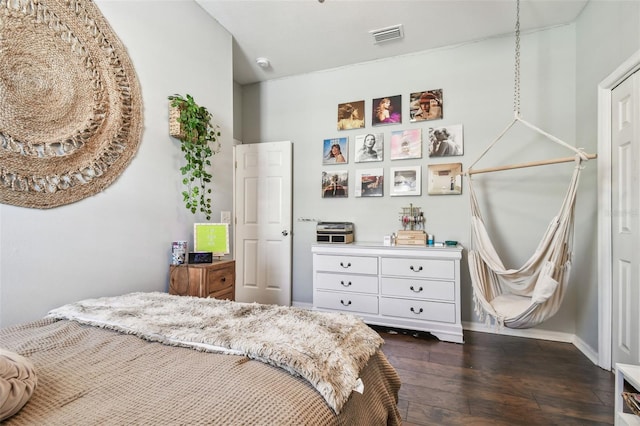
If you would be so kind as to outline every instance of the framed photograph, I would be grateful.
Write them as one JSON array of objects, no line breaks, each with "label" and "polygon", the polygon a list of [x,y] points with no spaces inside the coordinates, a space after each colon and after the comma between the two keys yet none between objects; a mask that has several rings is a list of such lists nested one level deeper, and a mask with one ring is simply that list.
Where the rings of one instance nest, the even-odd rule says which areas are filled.
[{"label": "framed photograph", "polygon": [[383,168],[377,168],[373,169],[366,169],[356,170],[355,197],[382,197],[383,193],[384,173]]},{"label": "framed photograph", "polygon": [[391,179],[391,196],[404,196],[421,195],[421,166],[416,166],[414,167],[398,167],[390,169]]},{"label": "framed photograph", "polygon": [[335,171],[322,171],[322,198],[348,198],[348,170],[337,170]]},{"label": "framed photograph", "polygon": [[402,110],[401,95],[397,95],[380,98],[374,98],[372,104],[373,108],[372,115],[372,126],[392,124],[397,124],[402,122]]},{"label": "framed photograph", "polygon": [[348,163],[348,137],[340,137],[342,138],[324,139],[323,154],[323,164],[333,164]]},{"label": "framed photograph", "polygon": [[382,161],[384,156],[384,138],[383,133],[370,133],[365,135],[360,135],[355,137],[355,162],[371,162]]},{"label": "framed photograph", "polygon": [[364,100],[338,104],[338,113],[337,130],[344,130],[364,128],[365,126],[364,104]]},{"label": "framed photograph", "polygon": [[391,132],[391,143],[390,141],[391,160],[411,159],[416,158],[422,158],[422,136],[421,129],[412,129],[410,130],[400,130]]},{"label": "framed photograph", "polygon": [[441,119],[443,118],[443,89],[436,89],[434,90],[430,90],[412,93],[410,95],[410,122]]},{"label": "framed photograph", "polygon": [[222,256],[230,253],[229,244],[229,235],[228,224],[224,223],[194,223],[194,252],[212,252],[213,256]]},{"label": "framed photograph", "polygon": [[429,147],[429,157],[461,156],[464,152],[463,139],[463,128],[462,124],[448,126],[431,128],[428,129]]},{"label": "framed photograph", "polygon": [[462,193],[462,163],[450,163],[446,164],[428,165],[428,195],[456,195]]}]

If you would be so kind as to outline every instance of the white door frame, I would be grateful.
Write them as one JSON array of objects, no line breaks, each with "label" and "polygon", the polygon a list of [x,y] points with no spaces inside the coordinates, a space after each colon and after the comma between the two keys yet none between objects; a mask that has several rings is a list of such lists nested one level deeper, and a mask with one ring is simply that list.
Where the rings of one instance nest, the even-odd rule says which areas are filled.
[{"label": "white door frame", "polygon": [[[236,153],[235,146],[244,144],[241,140],[234,139],[234,143],[232,157],[233,164],[232,171],[233,169],[232,184],[232,205],[233,210],[231,216],[231,226],[233,227],[232,250],[231,254],[233,259],[236,260],[236,243],[235,239],[236,215],[236,204],[237,200],[236,193],[236,167],[237,165],[235,155],[236,157]],[[238,266],[236,263],[236,269]]]},{"label": "white door frame", "polygon": [[622,64],[598,85],[598,147],[597,151],[598,217],[598,301],[598,363],[601,368],[611,371],[612,365],[612,247],[612,223],[611,216],[612,212],[611,171],[611,131],[612,127],[611,118],[611,92],[619,84],[635,72],[640,70],[640,49]]}]

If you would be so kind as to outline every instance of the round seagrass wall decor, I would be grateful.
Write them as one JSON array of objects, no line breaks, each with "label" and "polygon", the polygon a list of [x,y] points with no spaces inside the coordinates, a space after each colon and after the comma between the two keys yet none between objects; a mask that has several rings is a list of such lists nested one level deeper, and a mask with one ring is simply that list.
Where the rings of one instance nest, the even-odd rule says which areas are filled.
[{"label": "round seagrass wall decor", "polygon": [[32,208],[51,208],[75,202],[100,192],[108,186],[122,173],[137,151],[142,131],[142,102],[139,84],[132,64],[124,47],[95,4],[88,0],[0,0],[0,203]]}]

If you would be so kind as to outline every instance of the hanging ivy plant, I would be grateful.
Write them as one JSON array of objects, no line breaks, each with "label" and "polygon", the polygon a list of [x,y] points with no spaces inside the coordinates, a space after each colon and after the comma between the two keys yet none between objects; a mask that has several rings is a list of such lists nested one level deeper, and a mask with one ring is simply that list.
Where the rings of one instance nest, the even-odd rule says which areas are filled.
[{"label": "hanging ivy plant", "polygon": [[206,108],[198,105],[191,95],[182,96],[177,94],[169,97],[171,107],[177,109],[179,115],[175,114],[175,118],[170,115],[170,119],[176,119],[179,124],[179,132],[169,132],[181,141],[181,147],[186,163],[180,170],[183,176],[182,182],[186,186],[186,190],[182,192],[185,207],[194,214],[200,212],[204,214],[207,220],[211,219],[211,190],[208,186],[212,180],[212,174],[208,172],[208,167],[212,166],[209,158],[220,151],[220,134],[218,125],[212,124],[212,115]]}]

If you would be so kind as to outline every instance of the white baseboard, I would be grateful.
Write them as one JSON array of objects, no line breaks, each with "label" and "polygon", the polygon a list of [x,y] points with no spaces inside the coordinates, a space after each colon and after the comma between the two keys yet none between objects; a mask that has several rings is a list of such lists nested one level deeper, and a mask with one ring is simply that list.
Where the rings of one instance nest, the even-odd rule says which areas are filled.
[{"label": "white baseboard", "polygon": [[513,329],[505,327],[499,328],[493,325],[488,325],[484,323],[472,322],[463,322],[463,329],[472,331],[485,332],[495,334],[506,335],[520,337],[533,338],[543,340],[555,341],[569,343],[574,343],[575,335],[567,333],[536,329]]},{"label": "white baseboard", "polygon": [[499,329],[492,325],[488,325],[484,323],[472,322],[463,322],[463,329],[473,331],[512,336],[538,339],[543,340],[571,343],[579,350],[592,362],[598,366],[598,356],[597,352],[574,334],[536,329],[512,329],[505,327]]},{"label": "white baseboard", "polygon": [[574,335],[574,340],[572,343],[590,360],[596,365],[599,365],[599,357],[598,352],[585,343],[583,340]]},{"label": "white baseboard", "polygon": [[304,309],[311,310],[313,309],[313,305],[312,303],[300,302],[293,301],[292,304],[293,307],[301,308]]}]

